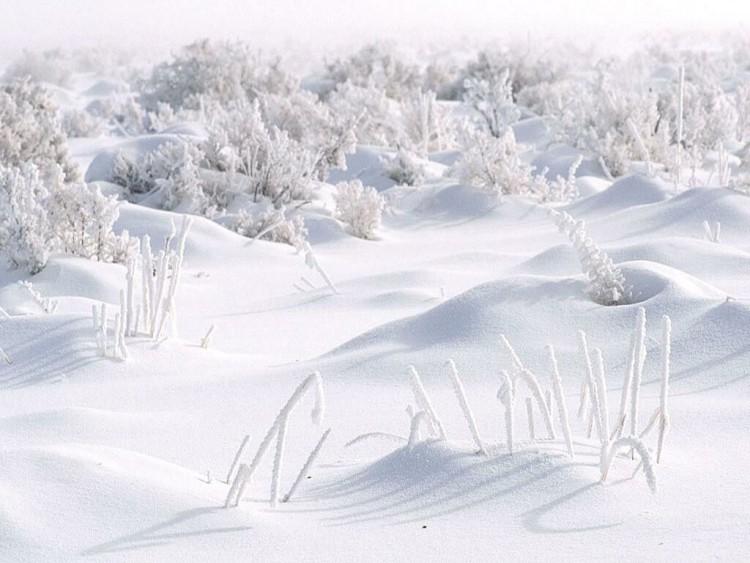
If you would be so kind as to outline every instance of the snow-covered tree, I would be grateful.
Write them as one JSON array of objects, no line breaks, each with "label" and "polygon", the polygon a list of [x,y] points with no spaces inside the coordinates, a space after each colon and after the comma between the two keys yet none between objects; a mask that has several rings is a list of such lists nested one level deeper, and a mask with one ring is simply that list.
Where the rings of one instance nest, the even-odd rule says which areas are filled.
[{"label": "snow-covered tree", "polygon": [[374,238],[376,229],[381,225],[382,213],[385,203],[384,198],[372,187],[365,187],[360,180],[356,179],[351,181],[337,184],[334,196],[336,205],[335,212],[338,219],[349,225],[352,234],[360,238],[369,239]]}]

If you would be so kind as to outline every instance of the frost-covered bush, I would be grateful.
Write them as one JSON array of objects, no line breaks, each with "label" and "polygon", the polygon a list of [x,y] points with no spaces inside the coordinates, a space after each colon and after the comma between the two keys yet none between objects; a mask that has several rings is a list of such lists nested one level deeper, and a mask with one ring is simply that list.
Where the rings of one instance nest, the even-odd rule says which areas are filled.
[{"label": "frost-covered bush", "polygon": [[164,209],[180,209],[185,212],[194,213],[205,213],[212,203],[204,192],[203,181],[200,174],[199,165],[205,156],[198,146],[186,141],[176,141],[163,144],[135,161],[121,153],[116,156],[113,165],[113,181],[127,189],[132,198],[158,191],[161,205]]},{"label": "frost-covered bush", "polygon": [[456,131],[455,122],[451,117],[449,108],[439,104],[435,92],[431,91],[415,91],[406,97],[401,104],[401,109],[403,140],[414,151],[425,157],[431,152],[444,150],[453,146],[456,140]]},{"label": "frost-covered bush", "polygon": [[61,118],[63,130],[68,138],[93,137],[100,135],[104,129],[102,121],[87,111],[73,108],[63,112]]},{"label": "frost-covered bush", "polygon": [[77,167],[69,156],[66,136],[55,105],[45,89],[27,80],[18,80],[4,86],[0,86],[0,163],[6,166],[18,166],[24,163],[34,163],[46,173],[59,164],[67,181],[76,179],[78,175]]},{"label": "frost-covered bush", "polygon": [[610,257],[594,243],[592,239],[587,235],[584,221],[575,221],[568,213],[550,210],[550,214],[561,233],[566,234],[576,251],[583,271],[589,281],[589,294],[593,301],[601,305],[614,305],[627,304],[631,296],[622,271],[615,265]]},{"label": "frost-covered bush", "polygon": [[393,156],[387,157],[383,157],[383,163],[386,173],[389,177],[400,185],[417,185],[423,182],[425,175],[425,165],[418,155],[413,152],[403,148],[399,148]]},{"label": "frost-covered bush", "polygon": [[666,164],[671,164],[667,148],[671,140],[671,133],[668,123],[661,121],[657,105],[657,95],[648,92],[644,93],[611,88],[604,76],[599,83],[582,85],[578,89],[565,90],[569,98],[562,101],[555,129],[559,139],[600,156],[613,177],[627,173],[628,163],[633,160],[646,160],[639,139],[647,149],[649,160]]},{"label": "frost-covered bush", "polygon": [[47,206],[55,234],[55,248],[65,254],[77,256],[104,262],[123,262],[131,252],[129,236],[125,233],[118,237],[113,231],[113,227],[119,216],[119,203],[115,196],[105,196],[97,186],[84,184],[59,184],[55,190],[51,192]]},{"label": "frost-covered bush", "polygon": [[576,173],[584,157],[580,156],[570,166],[566,178],[559,175],[551,181],[546,179],[547,169],[542,170],[540,174],[536,176],[533,189],[534,194],[541,203],[556,202],[565,202],[570,201],[578,197],[579,193],[576,181]]},{"label": "frost-covered bush", "polygon": [[118,216],[118,204],[115,196],[104,196],[98,188],[84,184],[66,184],[60,171],[56,174],[43,178],[38,167],[30,162],[17,167],[7,167],[0,165],[0,247],[14,266],[24,269],[33,274],[43,270],[51,253],[58,252],[103,261],[118,261],[124,257],[123,239],[127,239],[127,235],[119,237],[113,233],[112,227]]},{"label": "frost-covered bush", "polygon": [[737,85],[735,91],[735,101],[737,112],[737,140],[743,143],[750,128],[750,80]]},{"label": "frost-covered bush", "polygon": [[467,78],[464,83],[464,102],[470,106],[476,112],[491,135],[495,137],[501,137],[508,126],[518,120],[520,116],[520,112],[514,103],[509,71],[507,70],[498,76],[492,76],[487,79]]},{"label": "frost-covered bush", "polygon": [[285,132],[313,155],[313,166],[315,178],[324,180],[332,168],[346,169],[346,154],[354,152],[356,144],[355,128],[362,115],[338,113],[319,101],[316,96],[308,92],[299,91],[287,96],[273,95],[262,95],[258,98],[264,123],[268,126],[276,127]]},{"label": "frost-covered bush", "polygon": [[45,203],[49,196],[49,191],[40,177],[39,169],[29,162],[19,168],[0,166],[0,247],[8,257],[12,265],[34,274],[42,270],[47,263],[54,238],[48,213]]},{"label": "frost-covered bush", "polygon": [[285,94],[297,89],[297,81],[283,70],[278,62],[266,64],[261,61],[259,54],[253,51],[249,45],[239,42],[216,42],[201,40],[184,47],[169,61],[162,62],[153,68],[149,77],[138,82],[138,89],[141,93],[141,102],[145,108],[154,111],[159,103],[165,103],[176,110],[180,108],[200,109],[203,98],[222,102],[255,97],[259,92]]},{"label": "frost-covered bush", "polygon": [[[737,137],[739,119],[737,104],[721,88],[718,84],[698,84],[686,81],[685,86],[684,115],[684,142],[686,147],[696,146],[703,151],[716,149],[719,144],[734,141]],[[665,112],[672,120],[676,120],[676,102],[670,98],[670,102]]]},{"label": "frost-covered bush", "polygon": [[28,78],[36,82],[46,82],[61,86],[69,85],[72,75],[72,71],[70,62],[61,50],[49,50],[44,52],[24,51],[20,57],[11,63],[4,73],[4,79],[9,81]]},{"label": "frost-covered bush", "polygon": [[334,196],[336,208],[335,213],[338,219],[349,225],[352,234],[360,238],[369,239],[374,238],[376,229],[380,226],[385,202],[383,197],[372,187],[365,187],[360,180],[356,179],[351,181],[337,184]]},{"label": "frost-covered bush", "polygon": [[235,189],[251,195],[256,202],[266,196],[276,205],[309,199],[311,194],[311,181],[316,175],[317,156],[305,148],[302,143],[293,139],[288,132],[281,130],[276,126],[268,127],[264,121],[257,98],[254,102],[238,101],[223,107],[214,105],[210,111],[210,120],[207,126],[209,137],[202,147],[205,153],[204,161],[209,168],[228,173],[228,181]]},{"label": "frost-covered bush", "polygon": [[531,167],[521,159],[519,147],[512,129],[508,128],[500,137],[496,137],[482,130],[464,130],[463,149],[462,156],[452,169],[451,173],[459,178],[461,182],[492,194],[500,196],[504,194],[526,194],[531,191],[535,181]]},{"label": "frost-covered bush", "polygon": [[177,115],[169,105],[161,102],[155,104],[154,108],[148,110],[141,105],[135,94],[128,92],[119,92],[111,95],[107,98],[96,100],[87,106],[86,111],[95,117],[108,124],[113,133],[125,136],[134,136],[158,132],[173,124],[177,121]]},{"label": "frost-covered bush", "polygon": [[388,97],[385,91],[374,86],[358,86],[350,82],[346,82],[338,85],[336,89],[329,95],[327,102],[334,112],[346,119],[355,120],[357,124],[355,132],[358,143],[381,146],[394,146],[399,140],[399,112],[398,103]]},{"label": "frost-covered bush", "polygon": [[267,201],[255,205],[248,209],[242,209],[231,224],[231,228],[241,235],[250,238],[259,238],[291,245],[301,251],[307,239],[308,232],[305,226],[303,217],[298,213],[288,215],[285,207],[276,208]]},{"label": "frost-covered bush", "polygon": [[490,82],[497,81],[505,75],[509,83],[512,100],[516,102],[525,90],[536,86],[544,82],[556,82],[563,79],[567,73],[566,56],[570,55],[567,47],[559,46],[554,53],[546,52],[541,53],[529,51],[528,46],[517,45],[512,48],[500,50],[484,50],[479,52],[476,57],[467,64],[463,71],[464,78]]},{"label": "frost-covered bush", "polygon": [[327,75],[336,83],[343,83],[350,82],[356,86],[367,87],[373,86],[384,91],[387,96],[393,99],[401,99],[410,92],[421,87],[422,77],[418,65],[408,63],[399,56],[394,49],[383,44],[373,44],[364,47],[349,57],[342,59],[338,59],[327,65]]}]

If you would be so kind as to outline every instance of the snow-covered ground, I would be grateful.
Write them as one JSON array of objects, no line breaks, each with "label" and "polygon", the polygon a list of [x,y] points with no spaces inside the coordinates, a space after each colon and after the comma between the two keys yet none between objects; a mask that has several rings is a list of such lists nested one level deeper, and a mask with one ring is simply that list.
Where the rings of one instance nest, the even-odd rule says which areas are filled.
[{"label": "snow-covered ground", "polygon": [[[375,240],[355,239],[332,215],[324,197],[304,211],[311,248],[338,291],[334,294],[292,246],[242,237],[208,219],[196,216],[188,236],[176,302],[176,332],[158,343],[143,334],[127,338],[128,360],[101,357],[92,325],[91,305],[105,302],[117,310],[126,267],[57,255],[35,277],[16,270],[0,270],[0,344],[10,362],[0,366],[0,561],[263,561],[744,560],[750,547],[750,446],[750,198],[727,188],[684,187],[636,173],[611,182],[593,160],[583,162],[576,181],[583,198],[555,208],[585,221],[588,234],[620,267],[633,294],[629,304],[605,307],[591,301],[576,253],[543,206],[525,197],[487,195],[443,174],[455,154],[433,153],[425,182],[416,187],[392,185],[377,156],[380,149],[359,144],[346,172],[334,171],[330,183],[359,177],[380,190],[388,202]],[[651,492],[636,457],[617,456],[605,482],[600,482],[600,442],[577,412],[585,365],[579,350],[578,329],[604,356],[610,424],[615,425],[638,307],[646,308],[647,326],[639,430],[660,404],[663,314],[672,318],[672,347],[669,404],[671,423],[660,462],[655,465],[656,493]],[[290,501],[269,506],[273,447],[236,507],[224,508],[229,466],[245,434],[251,437],[241,460],[248,464],[280,409],[305,376],[318,371],[324,384],[326,414],[320,426],[310,425],[311,396],[305,396],[290,418],[280,479],[284,494],[325,429],[331,435]],[[573,431],[574,459],[568,456],[554,408],[555,440],[549,440],[538,409],[535,440],[529,435],[522,396],[515,402],[515,451],[507,449],[505,410],[497,395],[503,371],[515,369],[502,335],[547,390],[553,381],[545,345],[554,345]],[[426,439],[409,448],[410,365],[417,369],[444,426],[447,440]],[[123,202],[115,229],[139,238],[148,233],[157,252],[180,214]],[[534,148],[537,165],[564,174],[578,152],[547,147],[547,130],[536,117],[515,124],[516,138]],[[105,137],[71,140],[72,157],[93,181],[112,147],[142,149],[145,141]],[[450,384],[448,359],[454,360],[488,455],[479,454]],[[46,315],[19,281],[26,278],[41,295],[58,301],[55,313]],[[705,240],[703,222],[721,223],[721,243]],[[374,437],[346,446],[354,437],[381,432],[403,438]],[[200,342],[213,324],[210,347]],[[656,432],[644,439],[654,448]]]}]

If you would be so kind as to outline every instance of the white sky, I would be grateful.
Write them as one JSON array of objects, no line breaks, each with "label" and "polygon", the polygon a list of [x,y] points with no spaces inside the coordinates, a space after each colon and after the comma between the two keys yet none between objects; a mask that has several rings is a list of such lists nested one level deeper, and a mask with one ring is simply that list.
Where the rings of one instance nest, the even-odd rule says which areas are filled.
[{"label": "white sky", "polygon": [[94,45],[165,48],[206,36],[244,39],[264,47],[280,47],[291,41],[298,46],[325,47],[380,38],[406,40],[454,40],[460,37],[503,38],[509,35],[527,36],[563,35],[573,37],[591,34],[606,41],[630,34],[667,28],[680,30],[696,28],[715,30],[719,28],[750,29],[750,1],[712,0],[571,0],[567,1],[517,0],[100,0],[0,0],[0,53],[7,55],[25,48],[43,48]]}]

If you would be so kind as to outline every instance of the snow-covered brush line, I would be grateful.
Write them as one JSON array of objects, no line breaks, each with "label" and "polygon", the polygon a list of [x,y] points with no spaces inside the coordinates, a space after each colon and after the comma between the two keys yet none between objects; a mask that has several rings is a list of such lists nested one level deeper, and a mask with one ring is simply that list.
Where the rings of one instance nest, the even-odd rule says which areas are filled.
[{"label": "snow-covered brush line", "polygon": [[[590,353],[586,334],[582,330],[576,335],[583,368],[582,386],[586,391],[581,411],[586,413],[584,430],[588,427],[588,437],[595,427],[600,452],[601,480],[605,480],[614,457],[624,446],[639,453],[640,459],[639,469],[643,468],[649,487],[655,492],[656,481],[653,465],[661,459],[666,434],[669,428],[668,399],[671,340],[671,322],[668,316],[663,316],[662,337],[661,401],[644,430],[639,431],[638,424],[643,367],[646,358],[645,337],[645,310],[639,307],[630,350],[630,361],[626,367],[625,383],[621,391],[620,409],[611,436],[604,357],[600,349],[595,347]],[[553,410],[556,410],[560,429],[563,437],[562,444],[571,459],[575,456],[573,435],[557,360],[552,346],[545,347],[549,357],[550,383],[543,389],[538,377],[526,367],[507,338],[502,335],[500,341],[507,351],[512,370],[500,369],[501,384],[497,392],[497,398],[502,405],[505,440],[505,450],[511,455],[529,444],[555,446],[558,442],[553,421]],[[403,444],[410,451],[422,440],[448,441],[445,429],[445,421],[438,416],[433,402],[416,368],[410,365],[407,371],[409,384],[417,407],[408,406],[409,422],[408,438],[388,433],[374,432],[355,437],[346,446],[352,446],[366,440],[380,439]],[[479,434],[477,422],[468,402],[466,390],[453,360],[448,360],[450,385],[465,419],[471,438],[479,453],[488,457],[494,449]],[[526,409],[520,409],[526,418],[528,442],[518,441],[516,419],[519,410],[514,407],[521,399]],[[645,438],[654,427],[659,429],[655,456],[645,442]],[[540,412],[548,435],[545,439],[538,437],[535,422],[535,412]],[[630,419],[630,434],[623,436],[626,419]],[[518,382],[523,382],[527,393],[522,393]]]},{"label": "snow-covered brush line", "polygon": [[[311,413],[313,423],[318,426],[324,417],[325,401],[322,379],[318,372],[314,372],[305,379],[296,389],[279,413],[266,434],[254,456],[249,464],[241,464],[231,485],[225,501],[224,507],[236,507],[242,499],[245,491],[264,456],[269,450],[274,439],[276,440],[271,483],[270,503],[272,507],[276,507],[280,498],[280,474],[282,467],[287,434],[290,415],[307,391],[313,390],[315,398],[315,405]],[[325,433],[312,451],[294,483],[288,493],[280,501],[285,503],[296,490],[303,475],[307,473],[314,462],[328,435],[330,429]],[[231,477],[236,461],[241,458],[245,443],[244,440],[227,476]]]}]

